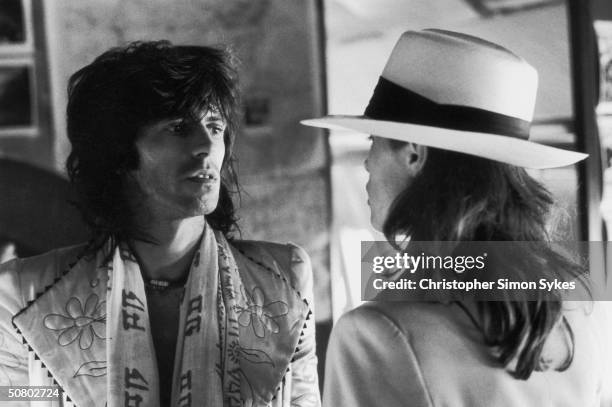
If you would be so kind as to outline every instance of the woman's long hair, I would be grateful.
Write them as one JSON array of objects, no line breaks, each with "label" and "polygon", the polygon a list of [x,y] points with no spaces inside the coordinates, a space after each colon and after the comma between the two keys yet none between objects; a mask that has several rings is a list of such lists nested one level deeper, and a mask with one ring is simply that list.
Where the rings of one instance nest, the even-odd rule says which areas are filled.
[{"label": "woman's long hair", "polygon": [[[412,241],[512,241],[545,242],[549,240],[547,229],[547,218],[553,202],[550,192],[521,168],[465,154],[429,148],[426,162],[421,172],[405,190],[394,201],[383,228],[386,237],[393,244],[398,235],[410,236]],[[563,321],[571,339],[571,329],[562,316],[562,300],[558,296],[531,301],[508,298],[502,301],[487,301],[477,302],[478,315],[475,319],[487,345],[491,348],[496,359],[507,368],[511,362],[517,361],[510,373],[517,379],[527,379],[535,369],[540,371],[542,351],[547,338],[557,323]],[[546,267],[567,272],[574,276],[580,273],[581,267],[568,257],[553,250],[546,244],[539,244],[522,254],[520,265],[528,273],[536,267]],[[571,362],[572,352],[562,368],[567,368]],[[398,148],[401,142],[390,141],[394,148]]]}]

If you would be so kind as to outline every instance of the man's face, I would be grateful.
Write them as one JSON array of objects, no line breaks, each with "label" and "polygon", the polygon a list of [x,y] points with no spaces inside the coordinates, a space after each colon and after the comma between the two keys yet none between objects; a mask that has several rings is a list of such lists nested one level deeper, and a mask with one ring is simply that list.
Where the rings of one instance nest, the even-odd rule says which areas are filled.
[{"label": "man's face", "polygon": [[135,182],[128,192],[129,199],[133,202],[133,206],[137,211],[144,210],[156,220],[178,220],[211,213],[217,207],[220,187],[220,173],[225,153],[224,135],[226,124],[220,115],[210,109],[199,122],[189,122],[182,119],[165,119],[143,127],[140,131],[135,143],[139,156],[139,168],[132,173]]},{"label": "man's face", "polygon": [[372,144],[367,158],[365,162],[365,168],[369,174],[369,178],[366,187],[371,214],[371,224],[377,231],[382,231],[384,223],[388,215],[391,206],[400,193],[410,184],[413,178],[410,174],[409,168],[406,163],[407,160],[403,157],[405,153],[404,149],[393,149],[389,140],[379,137],[371,136]]}]

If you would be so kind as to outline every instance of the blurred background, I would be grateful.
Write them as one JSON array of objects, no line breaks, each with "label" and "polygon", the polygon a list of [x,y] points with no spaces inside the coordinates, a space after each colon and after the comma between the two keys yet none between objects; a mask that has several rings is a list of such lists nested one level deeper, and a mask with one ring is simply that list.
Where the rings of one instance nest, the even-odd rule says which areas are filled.
[{"label": "blurred background", "polygon": [[[560,204],[551,221],[560,240],[607,240],[612,235],[612,2],[606,0],[109,0],[0,0],[0,261],[19,255],[27,256],[86,240],[87,232],[72,206],[63,166],[70,148],[65,129],[66,83],[71,74],[110,47],[136,40],[168,39],[178,44],[229,44],[239,57],[244,106],[243,124],[237,141],[238,171],[244,190],[240,209],[242,238],[294,242],[306,248],[313,260],[321,379],[327,339],[334,320],[359,303],[360,241],[382,237],[370,228],[364,188],[367,177],[363,165],[369,146],[365,135],[326,132],[301,126],[298,120],[328,114],[362,114],[394,43],[403,31],[442,27],[484,37],[516,51],[539,70],[540,84],[532,135],[539,142],[589,153],[591,158],[577,166],[532,172],[556,194]],[[591,258],[603,266],[612,260],[612,252]]]}]

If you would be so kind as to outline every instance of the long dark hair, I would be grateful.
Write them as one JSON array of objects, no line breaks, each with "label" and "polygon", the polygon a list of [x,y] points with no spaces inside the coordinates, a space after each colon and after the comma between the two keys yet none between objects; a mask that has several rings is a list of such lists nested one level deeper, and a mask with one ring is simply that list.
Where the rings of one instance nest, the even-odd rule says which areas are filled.
[{"label": "long dark hair", "polygon": [[71,76],[68,87],[67,130],[72,149],[66,164],[67,172],[77,195],[76,203],[92,232],[90,252],[94,252],[110,238],[114,247],[118,241],[130,239],[149,240],[145,233],[137,228],[125,192],[127,172],[138,168],[139,159],[135,144],[139,130],[146,125],[165,118],[183,118],[194,121],[210,108],[216,108],[228,124],[224,135],[225,156],[221,171],[221,182],[219,202],[215,210],[205,217],[211,226],[227,235],[236,227],[236,217],[232,194],[239,191],[233,164],[232,150],[238,122],[239,99],[234,58],[228,50],[202,46],[175,46],[167,41],[133,42],[126,46],[111,49]]},{"label": "long dark hair", "polygon": [[[547,228],[547,216],[554,202],[550,192],[522,168],[469,155],[429,147],[426,161],[422,171],[396,199],[392,205],[383,228],[386,237],[393,244],[397,235],[406,235],[417,241],[508,241],[544,242],[550,240]],[[556,325],[562,321],[572,339],[571,326],[562,318],[562,300],[557,296],[530,301],[511,298],[502,301],[484,301],[476,302],[478,314],[475,320],[494,356],[506,368],[513,360],[518,361],[511,372],[516,379],[528,379],[533,371],[543,369],[541,358],[546,339]],[[581,266],[568,256],[560,253],[545,244],[533,246],[534,250],[522,253],[521,266],[531,270],[544,264],[556,270],[563,270],[575,277],[582,272]],[[573,356],[573,350],[561,369],[568,368]],[[391,145],[398,149],[402,143],[391,140]]]}]

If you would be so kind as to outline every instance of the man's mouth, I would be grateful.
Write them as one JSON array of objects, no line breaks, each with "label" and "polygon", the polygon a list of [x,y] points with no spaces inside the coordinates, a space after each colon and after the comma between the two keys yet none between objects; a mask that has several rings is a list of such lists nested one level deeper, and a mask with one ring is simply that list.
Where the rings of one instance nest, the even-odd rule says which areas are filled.
[{"label": "man's mouth", "polygon": [[218,178],[217,177],[215,173],[211,171],[207,171],[203,172],[199,172],[192,175],[187,178],[189,181],[204,184],[212,184],[216,182]]}]

